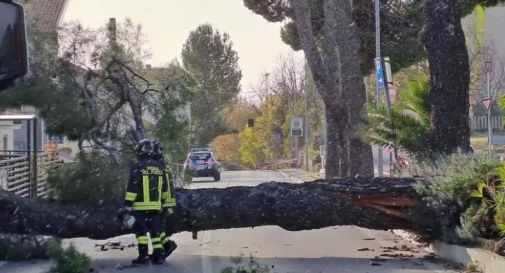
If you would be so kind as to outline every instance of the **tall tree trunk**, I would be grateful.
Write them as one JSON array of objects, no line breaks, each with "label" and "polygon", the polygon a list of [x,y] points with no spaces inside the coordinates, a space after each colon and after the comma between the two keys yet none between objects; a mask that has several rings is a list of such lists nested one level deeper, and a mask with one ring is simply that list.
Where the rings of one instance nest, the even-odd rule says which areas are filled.
[{"label": "tall tree trunk", "polygon": [[144,139],[144,128],[142,108],[141,104],[141,100],[135,90],[127,86],[127,99],[129,102],[135,124],[132,129],[132,133],[134,137],[137,142],[143,139]]},{"label": "tall tree trunk", "polygon": [[326,107],[328,145],[327,149],[326,172],[326,177],[351,177],[357,175],[365,177],[373,176],[373,159],[370,145],[365,143],[361,140],[360,131],[361,127],[364,123],[363,114],[365,102],[365,89],[360,68],[359,39],[356,35],[357,30],[353,21],[351,4],[350,0],[324,0],[324,28],[322,45],[317,44],[312,27],[310,10],[307,0],[292,0],[291,4],[295,15],[295,20],[303,49],[319,93],[322,97]]},{"label": "tall tree trunk", "polygon": [[347,156],[350,163],[346,176],[354,176],[358,174],[362,176],[373,176],[374,174],[372,150],[370,144],[364,142],[362,138],[363,127],[367,124],[364,117],[366,102],[366,90],[360,63],[360,41],[357,34],[359,31],[354,21],[352,9],[351,0],[338,0],[336,4],[334,16],[338,19],[336,26],[336,34],[337,48],[340,59],[340,77],[342,85],[342,93],[345,100],[345,106],[349,114],[346,120],[348,129],[347,142],[349,146]]},{"label": "tall tree trunk", "polygon": [[425,17],[425,26],[423,42],[427,51],[430,70],[431,96],[430,101],[432,108],[431,118],[432,122],[432,129],[435,137],[432,149],[437,153],[447,154],[455,152],[459,149],[464,152],[468,152],[470,147],[469,108],[469,61],[464,34],[461,24],[461,10],[458,1],[450,0],[426,0],[424,9]]}]

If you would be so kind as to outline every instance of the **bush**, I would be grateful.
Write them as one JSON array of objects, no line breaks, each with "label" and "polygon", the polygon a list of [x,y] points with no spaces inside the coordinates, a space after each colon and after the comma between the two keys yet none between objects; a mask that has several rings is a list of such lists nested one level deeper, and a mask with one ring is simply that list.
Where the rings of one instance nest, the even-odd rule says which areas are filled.
[{"label": "bush", "polygon": [[431,107],[429,102],[430,96],[430,85],[429,76],[423,73],[409,76],[406,84],[399,93],[398,100],[389,111],[386,107],[381,107],[377,109],[371,106],[368,110],[367,119],[370,126],[365,134],[366,139],[371,143],[384,147],[388,146],[392,143],[396,143],[397,147],[401,150],[418,159],[424,159],[432,156],[432,152],[431,147],[434,140],[432,135],[430,115]]},{"label": "bush", "polygon": [[400,170],[399,176],[410,176],[425,178],[432,183],[426,184],[418,184],[417,189],[429,208],[436,212],[436,216],[442,224],[442,239],[451,242],[474,242],[476,237],[495,238],[505,235],[505,167],[498,158],[486,154],[478,155],[471,155],[456,154],[434,161],[422,162]]},{"label": "bush", "polygon": [[96,154],[82,153],[78,156],[76,163],[62,165],[49,173],[48,180],[48,184],[50,191],[50,197],[65,203],[105,203],[123,199],[124,191],[127,182],[129,171],[127,164],[114,164],[107,158]]},{"label": "bush", "polygon": [[77,251],[73,245],[71,245],[67,248],[63,248],[60,242],[54,242],[51,246],[48,252],[49,257],[55,260],[56,264],[50,271],[50,273],[88,273],[92,271],[90,267],[90,259],[86,255],[81,253]]}]

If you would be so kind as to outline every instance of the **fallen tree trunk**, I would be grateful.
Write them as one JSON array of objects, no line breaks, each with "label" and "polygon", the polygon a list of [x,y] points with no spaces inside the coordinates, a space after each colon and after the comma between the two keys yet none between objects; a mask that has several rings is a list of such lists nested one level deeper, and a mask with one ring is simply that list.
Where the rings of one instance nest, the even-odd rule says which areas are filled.
[{"label": "fallen tree trunk", "polygon": [[[416,225],[416,218],[428,212],[412,186],[420,181],[409,178],[349,178],[316,181],[299,184],[268,182],[255,187],[232,187],[221,189],[213,188],[209,189],[179,190],[176,194],[178,205],[173,215],[166,221],[174,224],[166,225],[166,231],[172,233],[187,231],[195,231],[276,225],[291,231],[313,229],[339,225],[353,225],[373,229],[409,229],[425,234],[435,233],[436,224],[421,226]],[[61,204],[44,200],[28,200],[0,190],[0,233],[49,235],[62,238],[85,237],[96,239],[103,239],[129,233],[117,218],[118,205],[89,205]]]}]

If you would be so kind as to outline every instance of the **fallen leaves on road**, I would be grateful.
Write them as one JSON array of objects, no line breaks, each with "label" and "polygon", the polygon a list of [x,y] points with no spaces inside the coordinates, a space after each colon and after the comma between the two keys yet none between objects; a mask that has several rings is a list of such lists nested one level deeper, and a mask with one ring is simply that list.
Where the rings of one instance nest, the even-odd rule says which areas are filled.
[{"label": "fallen leaves on road", "polygon": [[370,249],[368,248],[359,248],[361,249],[358,249],[356,250],[361,252],[362,251],[370,251]]}]

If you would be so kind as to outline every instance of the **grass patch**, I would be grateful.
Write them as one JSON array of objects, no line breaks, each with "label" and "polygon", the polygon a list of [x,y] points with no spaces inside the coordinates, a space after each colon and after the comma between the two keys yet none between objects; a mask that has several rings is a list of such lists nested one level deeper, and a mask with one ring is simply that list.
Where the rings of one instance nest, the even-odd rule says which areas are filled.
[{"label": "grass patch", "polygon": [[49,237],[39,236],[20,235],[14,234],[0,234],[0,260],[6,260],[15,261],[33,259],[48,259],[47,253],[49,246],[55,239]]},{"label": "grass patch", "polygon": [[483,133],[473,133],[470,138],[470,140],[471,144],[475,151],[487,151],[488,149],[488,143],[487,134]]}]

